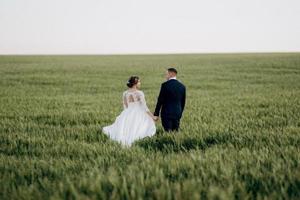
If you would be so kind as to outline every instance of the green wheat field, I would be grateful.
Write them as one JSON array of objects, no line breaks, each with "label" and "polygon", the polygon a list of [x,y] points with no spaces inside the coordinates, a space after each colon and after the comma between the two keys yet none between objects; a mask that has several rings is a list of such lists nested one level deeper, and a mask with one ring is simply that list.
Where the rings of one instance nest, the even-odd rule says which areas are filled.
[{"label": "green wheat field", "polygon": [[[265,54],[180,54],[176,55],[54,56],[0,56],[0,199],[186,199],[300,199],[300,53],[267,53]],[[181,122],[181,130],[177,133],[165,133],[159,121],[157,125],[157,134],[153,137],[139,140],[130,148],[124,148],[117,143],[110,140],[101,132],[101,128],[112,123],[122,110],[122,93],[126,88],[128,76],[139,75],[148,106],[153,112],[161,84],[164,80],[164,71],[171,66],[178,69],[178,78],[186,85],[187,91],[186,109]]]}]

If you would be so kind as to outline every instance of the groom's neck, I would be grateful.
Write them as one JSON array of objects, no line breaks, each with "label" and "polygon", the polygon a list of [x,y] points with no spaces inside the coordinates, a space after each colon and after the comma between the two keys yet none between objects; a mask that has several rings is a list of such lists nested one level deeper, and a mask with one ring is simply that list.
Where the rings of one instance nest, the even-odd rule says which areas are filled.
[{"label": "groom's neck", "polygon": [[176,79],[178,78],[175,76],[171,77],[167,80]]}]

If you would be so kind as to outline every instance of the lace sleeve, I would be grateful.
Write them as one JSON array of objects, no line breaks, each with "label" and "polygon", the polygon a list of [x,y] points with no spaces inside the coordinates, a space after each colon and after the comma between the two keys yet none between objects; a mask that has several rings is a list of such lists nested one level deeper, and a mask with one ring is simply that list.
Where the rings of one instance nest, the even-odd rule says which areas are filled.
[{"label": "lace sleeve", "polygon": [[123,94],[123,105],[124,111],[128,106],[128,104],[126,98],[126,90]]},{"label": "lace sleeve", "polygon": [[142,106],[146,112],[149,112],[149,108],[147,106],[144,93],[142,92],[140,92],[140,101]]}]

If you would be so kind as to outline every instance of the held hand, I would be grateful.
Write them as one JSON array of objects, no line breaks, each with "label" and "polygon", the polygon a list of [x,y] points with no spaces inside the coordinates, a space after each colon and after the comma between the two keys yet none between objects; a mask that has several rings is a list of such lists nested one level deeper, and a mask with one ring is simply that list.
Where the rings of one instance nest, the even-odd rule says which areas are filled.
[{"label": "held hand", "polygon": [[154,116],[153,119],[153,120],[157,122],[159,118],[158,116]]}]

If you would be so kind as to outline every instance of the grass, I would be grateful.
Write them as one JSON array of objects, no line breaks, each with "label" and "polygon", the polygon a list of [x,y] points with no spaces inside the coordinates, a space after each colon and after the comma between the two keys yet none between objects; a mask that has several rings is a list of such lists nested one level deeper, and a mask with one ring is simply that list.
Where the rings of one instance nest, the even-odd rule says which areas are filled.
[{"label": "grass", "polygon": [[[300,199],[300,53],[275,53],[273,54],[203,54],[169,55],[81,56],[0,56],[0,199],[203,199]],[[175,66],[179,72],[179,78],[187,86],[187,103],[179,134],[165,134],[159,122],[156,136],[138,141],[130,148],[124,148],[101,133],[101,127],[111,124],[122,110],[121,99],[127,79],[131,75],[140,75],[143,89],[149,107],[153,112],[164,71],[169,66]]]}]

